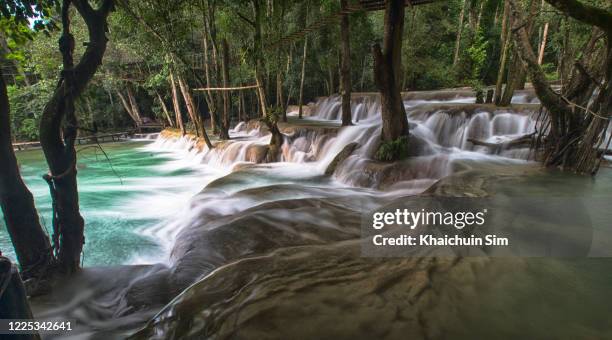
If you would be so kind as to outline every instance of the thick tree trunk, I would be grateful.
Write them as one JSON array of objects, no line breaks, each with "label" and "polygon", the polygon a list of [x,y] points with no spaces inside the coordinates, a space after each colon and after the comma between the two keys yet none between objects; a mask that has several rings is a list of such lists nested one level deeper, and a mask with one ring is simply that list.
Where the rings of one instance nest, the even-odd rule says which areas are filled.
[{"label": "thick tree trunk", "polygon": [[266,162],[270,163],[278,161],[282,145],[284,142],[284,135],[280,131],[278,127],[276,117],[266,117],[261,119],[266,125],[272,136],[269,145],[268,151],[266,157]]},{"label": "thick tree trunk", "polygon": [[90,40],[78,64],[73,66],[74,38],[70,32],[69,0],[64,0],[62,15],[63,32],[59,44],[63,59],[63,70],[55,92],[43,110],[40,128],[40,140],[49,168],[49,174],[44,177],[49,185],[53,202],[54,219],[54,246],[58,254],[58,262],[60,270],[65,273],[75,273],[80,267],[80,258],[84,242],[84,222],[79,210],[76,163],[77,155],[74,145],[78,130],[78,124],[74,106],[75,100],[82,93],[102,62],[107,43],[106,33],[107,29],[107,17],[113,6],[113,0],[104,0],[98,9],[93,9],[87,0],[72,0],[72,3],[86,23]]},{"label": "thick tree trunk", "polygon": [[[510,105],[515,90],[520,89],[524,89],[526,80],[526,71],[523,65],[516,47],[513,52],[513,59],[508,71],[507,83],[505,88],[499,106],[506,106]],[[529,15],[524,24],[529,40],[531,36],[538,7],[536,0],[530,0],[529,7]]]},{"label": "thick tree trunk", "polygon": [[[351,110],[351,90],[352,88],[350,67],[351,69],[350,42],[350,36],[349,15],[345,14],[341,20],[341,46],[342,44],[341,53],[342,58],[341,61],[341,72],[342,94],[342,126],[352,125]],[[341,6],[343,10],[347,8],[347,0],[341,0]]]},{"label": "thick tree trunk", "polygon": [[44,276],[53,263],[53,254],[49,239],[42,229],[32,195],[25,185],[21,177],[18,164],[13,150],[9,118],[10,110],[6,86],[4,78],[0,75],[0,202],[8,232],[15,250],[22,272],[24,279]]},{"label": "thick tree trunk", "polygon": [[512,59],[509,64],[507,70],[507,75],[506,86],[505,86],[500,100],[497,106],[510,106],[511,102],[514,92],[522,76],[520,70],[522,66],[520,59],[518,55],[518,52],[514,51]]},{"label": "thick tree trunk", "polygon": [[303,104],[304,106],[303,99],[304,86],[305,78],[305,70],[307,54],[308,39],[308,35],[304,37],[303,53],[302,60],[301,75],[298,107],[299,105],[298,111],[298,115],[299,119],[302,119],[303,115]]},{"label": "thick tree trunk", "polygon": [[401,73],[401,57],[402,39],[404,20],[404,0],[390,0],[386,2],[383,51],[378,44],[373,46],[374,64],[374,76],[381,95],[382,110],[382,140],[385,142],[392,142],[403,136],[407,136],[409,132],[408,122],[399,86],[399,77]]},{"label": "thick tree trunk", "polygon": [[173,107],[174,108],[177,125],[181,131],[183,137],[186,133],[182,117],[182,113],[181,111],[180,104],[177,91],[176,86],[175,80],[172,72],[170,72],[170,79],[169,79],[171,87]]},{"label": "thick tree trunk", "polygon": [[[608,21],[600,21],[596,14],[586,16],[586,13],[600,13],[597,8],[585,7],[570,0],[566,3],[560,5],[559,9],[571,16],[587,23],[604,29],[607,38],[603,48],[596,43],[598,39],[594,34],[586,47],[582,58],[576,62],[577,72],[561,96],[550,87],[531,46],[528,31],[522,24],[524,19],[520,8],[515,0],[510,0],[512,15],[513,36],[519,53],[531,78],[537,95],[548,112],[548,120],[550,124],[550,131],[546,139],[544,162],[550,166],[559,166],[565,169],[580,173],[594,173],[598,170],[601,154],[600,149],[612,112],[612,44],[610,40],[612,33],[612,15],[608,13]],[[546,0],[554,6],[560,3]]]}]

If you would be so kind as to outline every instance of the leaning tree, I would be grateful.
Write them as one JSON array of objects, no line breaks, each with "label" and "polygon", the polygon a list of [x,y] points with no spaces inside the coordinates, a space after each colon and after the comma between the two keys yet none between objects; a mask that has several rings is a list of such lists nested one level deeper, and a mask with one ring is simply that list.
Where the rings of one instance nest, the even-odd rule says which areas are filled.
[{"label": "leaning tree", "polygon": [[[32,195],[22,180],[12,144],[9,100],[7,94],[6,82],[0,73],[0,204],[6,224],[24,279],[44,277],[53,264],[54,260],[49,239],[42,228]],[[23,0],[8,0],[0,4],[0,20],[4,21],[0,28],[3,34],[14,42],[23,43],[32,37],[33,32],[24,28],[31,26],[34,31],[45,30],[52,28],[51,22],[46,20],[56,2],[52,0],[45,1]],[[0,53],[0,62],[6,57]]]},{"label": "leaning tree", "polygon": [[612,11],[585,4],[575,0],[546,0],[549,4],[571,17],[593,27],[590,39],[586,42],[581,55],[574,61],[569,82],[563,85],[560,92],[555,91],[548,82],[531,45],[522,9],[517,0],[510,0],[512,32],[518,52],[532,81],[536,93],[546,111],[539,123],[539,136],[536,147],[543,150],[542,157],[545,164],[580,173],[596,174],[602,159],[610,145],[610,137],[606,138],[612,114]]},{"label": "leaning tree", "polygon": [[[79,128],[77,116],[75,112],[75,101],[84,90],[101,64],[107,45],[107,18],[114,6],[113,0],[102,0],[98,8],[92,7],[88,0],[63,0],[61,8],[61,17],[62,33],[58,43],[62,57],[63,67],[55,91],[43,110],[40,126],[40,142],[49,167],[49,173],[43,177],[49,184],[53,205],[53,245],[56,253],[58,267],[61,272],[69,274],[78,270],[84,241],[84,221],[79,210],[79,198],[77,186],[77,155],[75,144]],[[86,24],[89,38],[85,50],[78,63],[74,65],[74,56],[75,40],[71,32],[71,5],[75,8]]]}]

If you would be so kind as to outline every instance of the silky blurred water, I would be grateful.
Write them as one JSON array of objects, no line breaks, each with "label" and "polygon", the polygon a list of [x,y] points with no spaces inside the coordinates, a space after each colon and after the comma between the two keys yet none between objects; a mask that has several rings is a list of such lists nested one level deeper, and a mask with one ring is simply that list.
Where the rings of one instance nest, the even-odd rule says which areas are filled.
[{"label": "silky blurred water", "polygon": [[[103,144],[103,148],[108,156],[109,161],[98,148],[90,146],[79,146],[78,175],[81,211],[86,223],[85,228],[84,266],[113,265],[137,262],[142,263],[141,256],[154,260],[160,249],[154,241],[138,233],[139,230],[161,223],[184,204],[208,182],[216,177],[214,171],[205,171],[201,166],[197,167],[182,163],[177,163],[181,156],[171,152],[153,152],[146,147],[149,142],[130,142]],[[22,175],[28,187],[33,193],[42,224],[50,233],[52,229],[51,220],[51,205],[48,186],[41,176],[46,172],[47,167],[41,149],[17,152]],[[15,261],[14,251],[6,230],[4,219],[0,211],[0,251]]]}]

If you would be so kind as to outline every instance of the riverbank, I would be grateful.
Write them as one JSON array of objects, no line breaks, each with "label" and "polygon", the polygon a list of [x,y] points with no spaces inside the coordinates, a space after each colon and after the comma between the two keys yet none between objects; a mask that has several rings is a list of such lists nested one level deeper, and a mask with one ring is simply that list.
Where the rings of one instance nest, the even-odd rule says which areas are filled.
[{"label": "riverbank", "polygon": [[[118,142],[139,139],[153,139],[157,137],[158,133],[136,133],[132,131],[125,132],[120,132],[90,135],[88,136],[78,137],[75,141],[75,146],[81,145],[100,144]],[[12,144],[15,151],[22,151],[41,148],[41,145],[39,141],[32,141],[28,142],[17,142]]]}]

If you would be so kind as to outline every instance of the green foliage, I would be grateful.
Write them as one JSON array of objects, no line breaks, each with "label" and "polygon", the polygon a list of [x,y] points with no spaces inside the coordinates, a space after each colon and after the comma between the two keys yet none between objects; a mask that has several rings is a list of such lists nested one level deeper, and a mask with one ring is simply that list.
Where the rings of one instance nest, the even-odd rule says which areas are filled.
[{"label": "green foliage", "polygon": [[[133,88],[143,116],[164,118],[157,96],[158,92],[168,105],[170,101],[169,71],[180,72],[192,88],[204,86],[205,73],[203,69],[190,69],[179,57],[189,62],[194,55],[202,56],[204,38],[208,41],[209,78],[211,87],[219,87],[222,82],[219,68],[222,40],[227,39],[230,49],[229,86],[249,85],[254,83],[255,57],[261,57],[262,75],[268,103],[277,105],[276,78],[280,73],[283,103],[296,104],[300,87],[303,37],[271,48],[270,44],[339,11],[339,0],[281,1],[259,1],[264,14],[260,19],[263,50],[255,54],[255,18],[251,1],[184,1],[144,0],[129,2],[129,8],[119,6],[109,19],[108,44],[103,63],[77,104],[80,124],[84,126],[97,122],[101,129],[119,129],[131,126],[132,122],[120,102],[116,92],[125,93],[128,82]],[[459,18],[464,0],[448,0],[407,8],[403,34],[401,85],[403,90],[426,90],[470,85],[477,92],[496,81],[501,49],[500,32],[504,0],[467,0],[463,26],[459,27]],[[10,52],[6,55],[20,72],[27,74],[32,88],[16,75],[17,86],[11,90],[15,131],[18,139],[33,139],[36,135],[37,117],[57,80],[62,65],[57,43],[60,31],[53,29],[52,17],[58,18],[57,0],[0,0],[0,31],[4,33]],[[337,93],[339,89],[339,24],[330,24],[308,33],[304,94],[306,103],[330,92]],[[543,67],[549,79],[558,79],[557,69],[568,72],[592,31],[589,27],[548,8],[540,12],[534,26],[533,43],[537,43],[544,22],[550,23],[549,36]],[[351,13],[350,18],[351,74],[353,91],[377,91],[373,79],[371,45],[382,40],[384,32],[384,11]],[[81,56],[88,40],[87,29],[79,15],[72,15],[71,29],[76,41],[75,61]],[[244,91],[245,112],[253,116],[258,100],[252,91]],[[458,28],[462,33],[458,63],[452,64]],[[193,96],[202,113],[207,112],[204,92]],[[384,157],[402,152],[389,145],[381,149]],[[234,116],[237,110],[239,95],[234,91],[230,96]],[[221,105],[218,96],[213,104]],[[34,97],[35,90],[45,88]],[[559,62],[566,56],[560,68]]]},{"label": "green foliage", "polygon": [[280,107],[271,107],[269,108],[268,108],[266,116],[261,119],[267,124],[269,124],[276,125],[279,121],[282,114],[283,109]]},{"label": "green foliage", "polygon": [[477,93],[481,93],[482,95],[483,88],[481,71],[487,58],[487,47],[489,42],[484,39],[484,35],[482,29],[479,29],[476,33],[473,39],[472,45],[467,49],[467,53],[469,57],[471,64],[471,72],[470,76],[469,83],[475,91]]},{"label": "green foliage", "polygon": [[557,66],[552,63],[544,63],[541,67],[545,74],[547,79],[550,81],[558,80],[559,76],[557,72]]},{"label": "green foliage", "polygon": [[22,44],[25,39],[32,40],[34,32],[48,32],[56,27],[51,17],[51,13],[54,8],[57,9],[60,3],[55,0],[3,0],[0,4],[0,32],[4,33],[8,40],[12,40],[18,44]]},{"label": "green foliage", "polygon": [[[457,28],[455,15],[460,9],[460,5],[453,1],[448,4],[444,2],[435,2],[429,5],[416,7],[412,10],[407,10],[406,15],[402,54],[404,73],[402,80],[403,88],[407,90],[426,90],[456,86],[457,82],[452,71],[452,59],[454,48],[454,34]],[[383,18],[381,12],[376,24],[379,29],[383,27]],[[447,8],[450,4],[453,8]]]},{"label": "green foliage", "polygon": [[403,136],[391,142],[382,142],[379,147],[375,155],[375,159],[381,161],[389,162],[396,161],[404,159],[408,157],[408,142],[409,144],[408,136]]},{"label": "green foliage", "polygon": [[38,137],[39,122],[46,102],[50,97],[55,87],[53,82],[43,80],[31,86],[20,87],[14,86],[8,86],[7,90],[9,98],[9,102],[11,107],[12,129],[14,137],[18,140],[36,140]]}]

